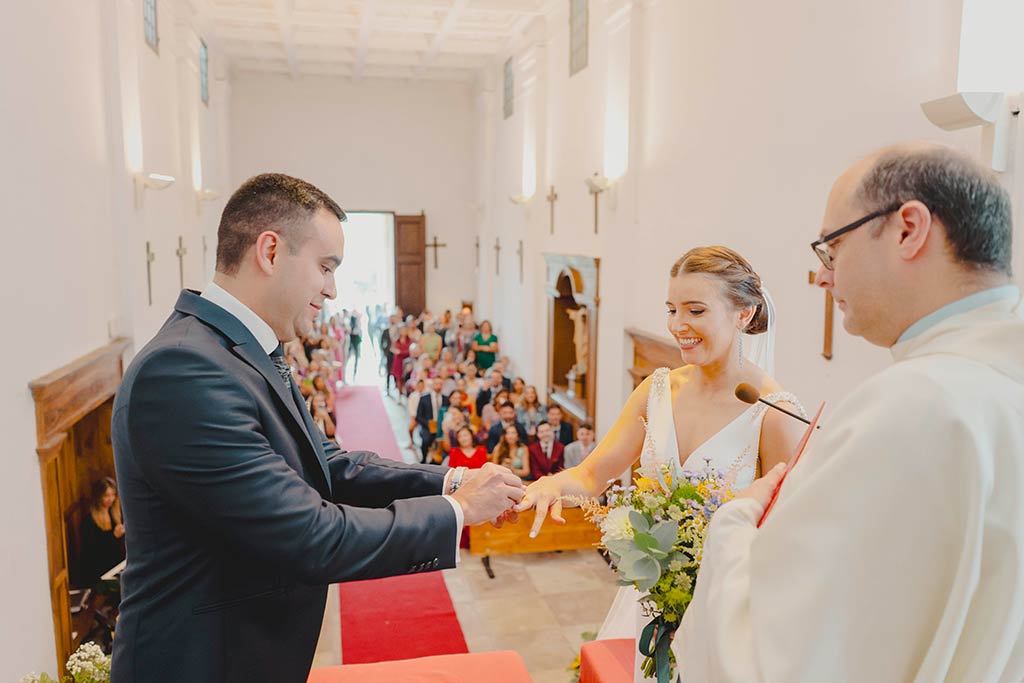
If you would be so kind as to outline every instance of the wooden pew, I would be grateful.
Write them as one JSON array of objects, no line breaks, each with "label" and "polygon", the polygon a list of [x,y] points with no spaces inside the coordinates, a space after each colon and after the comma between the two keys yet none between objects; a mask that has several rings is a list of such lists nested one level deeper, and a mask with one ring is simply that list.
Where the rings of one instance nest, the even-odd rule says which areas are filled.
[{"label": "wooden pew", "polygon": [[560,525],[547,520],[536,538],[529,538],[529,532],[535,518],[535,510],[529,510],[520,515],[518,523],[504,525],[499,529],[489,523],[469,528],[470,548],[471,554],[482,557],[482,562],[489,577],[494,578],[489,556],[497,554],[529,553],[588,548],[594,548],[600,540],[600,530],[592,523],[584,519],[582,510],[578,508],[563,508],[562,514],[567,524]]}]

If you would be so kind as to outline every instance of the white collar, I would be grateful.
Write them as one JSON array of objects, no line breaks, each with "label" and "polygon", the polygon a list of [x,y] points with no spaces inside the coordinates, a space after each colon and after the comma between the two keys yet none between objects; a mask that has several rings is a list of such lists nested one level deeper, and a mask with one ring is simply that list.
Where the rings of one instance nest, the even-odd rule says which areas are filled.
[{"label": "white collar", "polygon": [[203,291],[201,297],[220,307],[238,319],[254,336],[262,348],[268,355],[276,349],[279,343],[277,336],[269,324],[234,296],[218,285],[211,281]]}]

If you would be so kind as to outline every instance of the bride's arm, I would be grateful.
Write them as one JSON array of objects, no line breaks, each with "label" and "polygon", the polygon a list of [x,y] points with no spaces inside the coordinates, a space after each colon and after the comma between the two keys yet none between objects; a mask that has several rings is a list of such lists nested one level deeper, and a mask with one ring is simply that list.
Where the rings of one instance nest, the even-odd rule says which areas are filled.
[{"label": "bride's arm", "polygon": [[590,497],[599,495],[606,489],[610,481],[619,477],[638,457],[643,444],[645,433],[641,419],[645,413],[651,379],[649,376],[634,390],[612,428],[587,458],[577,466],[539,480],[530,485],[516,510],[522,511],[535,507],[537,511],[530,536],[536,536],[549,512],[553,521],[562,525],[565,521],[561,516],[562,496]]},{"label": "bride's arm", "polygon": [[[795,453],[806,428],[802,423],[778,411],[769,409],[763,420],[759,446],[759,455],[761,462],[761,472],[766,473],[779,463],[788,463]],[[786,402],[780,402],[779,405],[791,411],[799,411],[798,407]]]}]

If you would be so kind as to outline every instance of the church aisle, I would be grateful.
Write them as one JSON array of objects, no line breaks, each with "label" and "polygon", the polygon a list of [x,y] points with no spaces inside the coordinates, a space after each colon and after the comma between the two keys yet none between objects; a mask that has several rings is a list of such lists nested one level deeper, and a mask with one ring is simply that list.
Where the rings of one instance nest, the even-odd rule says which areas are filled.
[{"label": "church aisle", "polygon": [[[460,568],[442,571],[469,652],[483,652],[508,649],[517,651],[523,658],[535,683],[566,683],[572,678],[568,668],[578,652],[585,632],[596,632],[612,602],[617,588],[613,574],[596,552],[582,550],[528,555],[496,556],[491,559],[496,578],[489,579],[479,559],[463,549]],[[337,586],[332,586],[323,629],[314,662],[315,667],[336,665],[342,662],[340,626],[338,620]],[[360,386],[350,390],[368,401],[372,390],[381,398],[396,441],[403,446],[398,457],[410,462],[416,457],[414,451],[408,449],[407,412],[395,399],[387,397],[379,387]],[[363,442],[349,441],[365,429],[365,424],[353,432],[339,419],[339,428],[346,448],[360,448]],[[371,379],[361,369],[359,381]],[[342,389],[339,395],[339,406],[346,391]]]}]

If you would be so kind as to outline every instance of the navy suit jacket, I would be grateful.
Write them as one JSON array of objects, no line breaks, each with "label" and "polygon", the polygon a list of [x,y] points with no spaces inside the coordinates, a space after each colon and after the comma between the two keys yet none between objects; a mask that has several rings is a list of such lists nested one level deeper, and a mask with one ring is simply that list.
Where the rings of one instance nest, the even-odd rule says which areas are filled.
[{"label": "navy suit jacket", "polygon": [[396,463],[366,452],[344,452],[315,427],[294,384],[290,392],[252,333],[234,316],[194,292],[184,291],[166,323],[129,365],[114,402],[112,433],[116,471],[126,532],[127,566],[122,576],[122,599],[113,652],[112,683],[303,682],[307,678],[321,626],[328,583],[452,567],[455,555],[456,515],[440,494],[446,468]]}]

